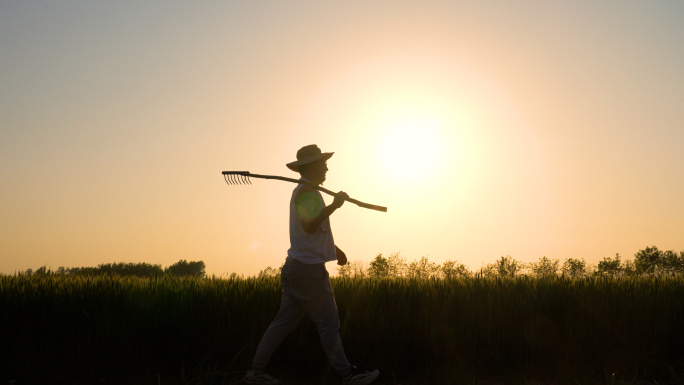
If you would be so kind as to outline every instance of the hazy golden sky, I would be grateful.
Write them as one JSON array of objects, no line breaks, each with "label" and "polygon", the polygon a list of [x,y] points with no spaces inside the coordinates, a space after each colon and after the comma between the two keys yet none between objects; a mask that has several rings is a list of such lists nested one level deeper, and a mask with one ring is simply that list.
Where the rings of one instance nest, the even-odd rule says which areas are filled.
[{"label": "hazy golden sky", "polygon": [[285,167],[301,146],[314,143],[335,154],[330,160],[326,188],[345,191],[358,200],[389,207],[385,214],[346,204],[331,217],[335,240],[351,260],[369,261],[379,253],[401,252],[409,261],[426,255],[432,261],[458,260],[474,270],[506,254],[526,263],[544,256],[554,259],[583,258],[592,264],[618,253],[627,258],[646,246],[680,250],[684,249],[684,2],[666,1],[551,2],[547,1],[344,1],[73,2],[0,1],[0,273],[40,267],[91,266],[111,262],[145,262],[167,266],[181,259],[205,261],[208,274],[255,274],[266,266],[281,266],[288,247],[288,206],[293,184],[253,179],[253,186],[227,186],[220,175],[222,170],[246,170],[256,173],[297,177]]}]

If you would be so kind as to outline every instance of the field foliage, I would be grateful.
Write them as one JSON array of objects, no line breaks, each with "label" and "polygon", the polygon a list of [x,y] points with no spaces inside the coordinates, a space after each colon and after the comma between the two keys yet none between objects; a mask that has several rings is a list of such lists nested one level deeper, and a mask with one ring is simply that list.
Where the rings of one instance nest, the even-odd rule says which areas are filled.
[{"label": "field foliage", "polygon": [[[526,377],[603,378],[607,373],[628,379],[668,379],[684,373],[684,278],[680,276],[591,277],[578,278],[548,277],[465,277],[446,279],[420,278],[332,278],[341,321],[341,334],[348,356],[356,363],[377,366],[390,381],[431,370],[437,382],[451,383],[465,373],[470,376],[513,373]],[[41,383],[46,379],[59,383],[155,383],[170,378],[199,378],[207,373],[238,373],[248,367],[259,340],[279,308],[281,291],[278,277],[215,279],[165,276],[154,278],[103,276],[14,275],[0,277],[0,312],[3,373],[0,382]],[[313,325],[306,319],[273,356],[272,368],[299,374],[326,368],[326,360]]]}]

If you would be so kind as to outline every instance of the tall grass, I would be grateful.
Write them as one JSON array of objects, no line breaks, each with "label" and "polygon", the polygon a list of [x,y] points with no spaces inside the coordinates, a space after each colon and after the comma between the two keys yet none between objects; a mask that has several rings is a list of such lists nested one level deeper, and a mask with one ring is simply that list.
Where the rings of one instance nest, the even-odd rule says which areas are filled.
[{"label": "tall grass", "polygon": [[477,368],[482,371],[526,369],[555,373],[593,370],[602,373],[604,369],[609,371],[653,376],[684,357],[683,340],[684,279],[626,278],[617,279],[595,278],[573,280],[557,278],[539,279],[471,279],[461,280],[364,280],[360,282],[344,280],[335,283],[341,311],[347,317],[344,321],[345,342],[358,354],[365,352],[370,356],[419,367],[454,365]]},{"label": "tall grass", "polygon": [[[684,371],[684,277],[549,279],[517,278],[472,278],[452,280],[416,279],[372,279],[332,278],[341,321],[341,334],[347,354],[353,362],[378,366],[383,372],[409,376],[428,369],[457,369],[480,373],[510,373],[561,376],[571,373],[598,377],[610,372],[627,377],[659,378]],[[224,371],[247,369],[260,338],[280,307],[280,285],[277,277],[237,279],[144,278],[114,277],[4,276],[0,278],[0,332],[2,380],[37,381],[56,378],[81,383],[134,381],[190,373],[201,364]],[[306,319],[275,354],[271,365],[298,372],[324,366],[326,361],[313,325]]]}]

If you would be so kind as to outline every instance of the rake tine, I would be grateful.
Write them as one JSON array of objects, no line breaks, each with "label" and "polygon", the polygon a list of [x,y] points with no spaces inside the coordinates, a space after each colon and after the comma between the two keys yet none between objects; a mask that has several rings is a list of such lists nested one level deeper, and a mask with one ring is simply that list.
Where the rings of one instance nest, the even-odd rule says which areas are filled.
[{"label": "rake tine", "polygon": [[224,172],[224,179],[227,184],[234,185],[251,184],[251,181],[249,179],[249,172],[233,171],[231,172]]}]

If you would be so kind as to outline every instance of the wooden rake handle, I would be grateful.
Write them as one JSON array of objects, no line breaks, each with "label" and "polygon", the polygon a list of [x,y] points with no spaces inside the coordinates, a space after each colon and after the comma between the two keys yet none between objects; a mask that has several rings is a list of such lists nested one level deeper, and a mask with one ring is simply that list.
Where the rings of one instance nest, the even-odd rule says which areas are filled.
[{"label": "wooden rake handle", "polygon": [[[290,182],[298,184],[305,184],[319,191],[323,192],[332,196],[336,196],[336,193],[312,183],[306,181],[278,176],[254,174],[246,171],[223,171],[224,178],[231,175],[236,175],[247,178],[251,177],[265,179],[273,179]],[[386,207],[365,203],[349,197],[345,200],[361,207],[383,212],[388,212]],[[226,180],[229,184],[229,183],[227,178]]]}]

